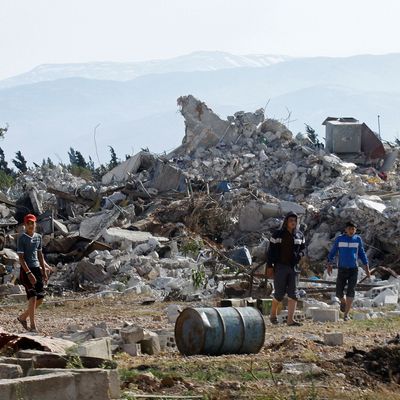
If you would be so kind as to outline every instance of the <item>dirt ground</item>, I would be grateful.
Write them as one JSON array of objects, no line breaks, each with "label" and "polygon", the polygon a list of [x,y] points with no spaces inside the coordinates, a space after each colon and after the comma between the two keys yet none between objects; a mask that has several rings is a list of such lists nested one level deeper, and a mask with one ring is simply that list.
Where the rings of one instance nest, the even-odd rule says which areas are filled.
[{"label": "dirt ground", "polygon": [[[388,344],[400,331],[400,318],[379,318],[369,320],[332,323],[320,323],[306,322],[302,327],[272,326],[267,322],[265,346],[258,355],[234,355],[214,357],[204,356],[183,357],[176,351],[167,351],[156,357],[145,355],[133,357],[123,353],[116,354],[125,399],[146,398],[156,395],[166,398],[170,396],[188,396],[194,399],[321,399],[386,399],[400,399],[400,343]],[[66,332],[68,325],[76,325],[83,330],[104,320],[110,328],[121,328],[125,320],[153,330],[173,328],[166,318],[167,303],[141,304],[146,299],[133,296],[108,299],[75,297],[71,298],[49,298],[38,313],[38,324],[43,335],[54,335],[60,332]],[[24,303],[12,304],[0,301],[0,327],[9,332],[22,332],[22,328],[15,322],[16,315],[23,309]],[[344,332],[344,345],[339,347],[323,345],[324,332]],[[302,363],[304,372],[296,375],[287,370],[286,363]]]}]

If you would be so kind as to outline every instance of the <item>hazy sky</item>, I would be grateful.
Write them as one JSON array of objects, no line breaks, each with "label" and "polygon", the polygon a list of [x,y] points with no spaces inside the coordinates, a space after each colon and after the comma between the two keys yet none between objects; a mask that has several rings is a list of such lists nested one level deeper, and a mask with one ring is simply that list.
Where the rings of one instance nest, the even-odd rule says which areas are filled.
[{"label": "hazy sky", "polygon": [[345,56],[354,54],[400,52],[399,0],[216,0],[0,0],[0,79],[24,72],[40,64],[97,61],[138,61],[159,58],[166,58],[199,50],[221,50],[237,54],[256,53],[268,53],[304,56],[324,55]]}]

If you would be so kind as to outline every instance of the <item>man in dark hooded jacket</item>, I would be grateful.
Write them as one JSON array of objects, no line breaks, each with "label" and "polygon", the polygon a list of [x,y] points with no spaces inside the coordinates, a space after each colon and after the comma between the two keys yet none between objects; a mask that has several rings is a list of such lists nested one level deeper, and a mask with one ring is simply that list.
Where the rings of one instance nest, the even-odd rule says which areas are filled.
[{"label": "man in dark hooded jacket", "polygon": [[304,255],[305,241],[303,233],[297,229],[298,216],[295,213],[291,212],[286,215],[283,223],[282,228],[273,233],[267,255],[267,268],[273,268],[274,272],[274,298],[272,304],[270,319],[271,323],[277,324],[277,311],[278,305],[283,299],[286,293],[288,296],[288,315],[287,324],[290,326],[298,326],[302,325],[293,319],[296,308],[298,295],[297,290],[298,277],[299,273],[298,264],[300,260]]}]

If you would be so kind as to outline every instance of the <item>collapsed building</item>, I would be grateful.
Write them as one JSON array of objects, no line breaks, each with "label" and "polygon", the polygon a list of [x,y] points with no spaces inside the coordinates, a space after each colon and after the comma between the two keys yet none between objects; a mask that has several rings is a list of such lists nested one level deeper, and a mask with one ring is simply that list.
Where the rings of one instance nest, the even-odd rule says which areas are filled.
[{"label": "collapsed building", "polygon": [[[263,109],[252,112],[238,112],[224,121],[204,103],[190,95],[178,98],[178,104],[185,121],[185,134],[181,145],[169,154],[155,155],[143,150],[104,174],[100,182],[88,182],[72,175],[63,166],[35,168],[20,176],[15,186],[1,197],[1,225],[5,229],[2,274],[3,283],[13,283],[17,274],[16,235],[22,215],[31,211],[38,216],[39,231],[44,235],[44,250],[47,260],[55,266],[49,285],[55,292],[66,289],[75,290],[92,287],[104,291],[122,290],[153,293],[164,296],[178,289],[191,299],[192,294],[209,296],[223,291],[222,285],[211,278],[227,266],[243,272],[243,264],[235,262],[230,256],[235,249],[245,246],[250,252],[250,262],[263,263],[271,231],[279,226],[283,215],[289,211],[298,213],[307,239],[307,263],[305,271],[309,275],[321,274],[329,247],[350,217],[359,224],[372,266],[384,265],[398,271],[397,262],[400,246],[400,197],[397,152],[391,148],[385,150],[382,143],[367,126],[352,119],[343,120],[328,118],[324,123],[328,127],[326,149],[316,146],[302,135],[295,136],[282,122],[265,117]],[[201,291],[193,287],[191,275],[200,268],[205,268],[208,279]],[[375,163],[352,162],[339,151],[348,149]],[[389,153],[391,168],[382,176],[378,165],[382,166]],[[342,147],[352,139],[355,146]]]},{"label": "collapsed building", "polygon": [[[307,241],[307,254],[302,265],[303,309],[297,316],[318,321],[338,321],[338,307],[315,299],[315,294],[331,295],[333,278],[323,274],[327,255],[334,239],[342,230],[346,221],[351,218],[359,225],[375,277],[367,284],[361,272],[355,306],[369,309],[358,318],[376,317],[379,313],[368,308],[398,303],[400,287],[398,255],[400,250],[400,181],[397,148],[384,143],[365,125],[353,119],[328,118],[324,123],[327,128],[326,147],[320,146],[303,134],[294,135],[282,122],[266,117],[263,108],[253,112],[238,112],[224,120],[202,102],[190,95],[178,98],[178,104],[185,121],[185,134],[181,145],[169,154],[158,155],[142,151],[116,166],[95,182],[72,175],[64,166],[34,168],[19,176],[15,186],[0,195],[0,257],[0,297],[11,301],[25,298],[22,287],[18,285],[18,260],[16,242],[25,213],[34,213],[38,218],[38,230],[43,235],[44,255],[53,268],[48,285],[49,294],[57,296],[76,292],[100,298],[111,298],[132,294],[144,295],[147,301],[202,301],[233,296],[242,298],[221,300],[221,305],[246,306],[257,304],[264,315],[268,314],[270,288],[262,271],[271,232],[280,226],[284,215],[290,211],[298,213]],[[98,398],[118,398],[119,386],[114,364],[107,370],[97,368],[106,362],[112,363],[112,353],[123,351],[133,356],[140,353],[154,355],[162,351],[177,351],[171,325],[156,333],[128,323],[112,329],[103,323],[84,330],[69,326],[55,338],[44,338],[0,332],[0,348],[6,345],[19,353],[18,359],[3,356],[0,362],[8,365],[6,372],[11,379],[0,382],[12,397],[15,382],[20,379],[27,384],[30,392],[37,390],[39,398],[54,398],[54,383],[61,380],[60,393],[64,393],[65,384],[77,399],[95,393]],[[82,363],[81,368],[59,372],[76,359],[65,351],[75,344]],[[179,304],[170,304],[167,311],[169,324],[173,324],[181,311]],[[42,375],[53,391],[45,394],[41,379],[28,374]],[[399,309],[388,313],[399,316]],[[286,315],[283,311],[279,317],[283,322]],[[259,297],[260,303],[248,297]]]}]

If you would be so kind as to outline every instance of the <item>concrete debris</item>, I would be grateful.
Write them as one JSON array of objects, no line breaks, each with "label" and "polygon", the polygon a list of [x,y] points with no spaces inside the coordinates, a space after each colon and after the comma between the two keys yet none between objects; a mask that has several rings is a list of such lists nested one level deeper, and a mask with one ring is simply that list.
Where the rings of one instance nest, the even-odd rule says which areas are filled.
[{"label": "concrete debris", "polygon": [[[88,181],[75,176],[62,166],[33,168],[18,176],[15,184],[6,194],[0,194],[0,240],[5,249],[0,252],[0,296],[9,301],[15,296],[24,297],[18,282],[19,268],[16,243],[24,214],[31,212],[37,215],[39,229],[43,235],[43,252],[53,268],[47,290],[56,296],[76,292],[92,293],[94,299],[115,298],[133,293],[158,301],[178,302],[182,300],[200,302],[230,297],[232,306],[237,298],[264,299],[262,312],[269,314],[271,283],[264,279],[263,266],[271,232],[281,226],[285,214],[295,211],[306,237],[306,255],[302,261],[303,274],[314,279],[302,283],[303,303],[301,318],[311,318],[315,321],[337,321],[339,316],[337,300],[331,300],[330,305],[312,300],[312,293],[320,293],[330,298],[334,276],[323,276],[328,250],[348,219],[354,220],[360,227],[371,266],[378,266],[372,280],[365,280],[361,272],[354,306],[368,308],[397,303],[400,289],[398,255],[400,251],[400,168],[397,149],[385,149],[385,155],[370,134],[361,139],[359,151],[380,156],[372,162],[360,162],[352,153],[334,154],[314,144],[306,134],[295,135],[281,122],[267,117],[262,109],[251,112],[240,111],[223,120],[204,103],[190,95],[177,99],[186,126],[182,145],[169,154],[156,155],[144,150],[132,156],[102,176]],[[103,325],[88,331],[74,330],[64,337],[71,343],[82,343],[95,338],[100,344],[111,337],[110,350],[125,349],[129,354],[150,353],[155,354],[165,347],[161,334],[145,331],[137,326],[127,326],[116,332]],[[181,310],[178,306],[168,308],[168,321],[173,324]]]}]

